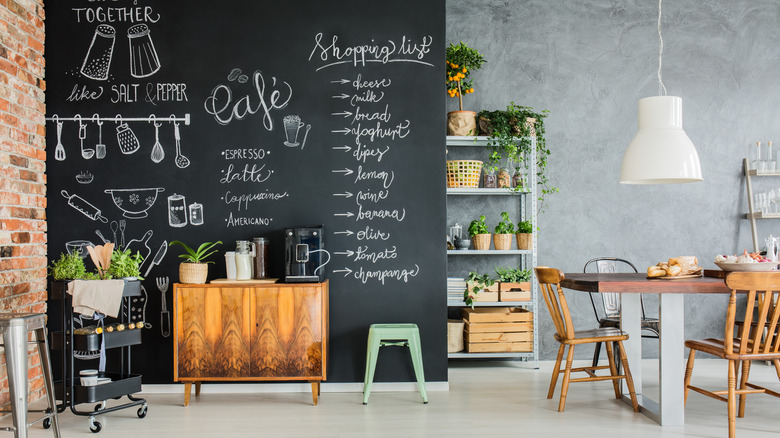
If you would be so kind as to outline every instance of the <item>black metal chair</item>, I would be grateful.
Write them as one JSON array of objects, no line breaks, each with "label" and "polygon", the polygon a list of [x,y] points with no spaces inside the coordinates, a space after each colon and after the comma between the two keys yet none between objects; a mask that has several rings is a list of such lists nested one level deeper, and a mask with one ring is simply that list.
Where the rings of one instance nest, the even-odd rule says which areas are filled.
[{"label": "black metal chair", "polygon": [[[609,327],[620,328],[620,297],[618,293],[600,293],[593,292],[589,293],[592,306],[600,328]],[[602,257],[589,260],[585,265],[583,272],[588,272],[588,268],[595,263],[597,273],[611,273],[624,271],[638,273],[636,267],[629,261],[624,259],[611,257]],[[659,319],[646,317],[643,300],[641,296],[640,300],[642,315],[641,324],[642,338],[659,338]],[[601,343],[596,343],[592,365],[597,366],[601,349]],[[596,295],[601,299],[603,316],[601,316],[597,308],[596,301]]]}]

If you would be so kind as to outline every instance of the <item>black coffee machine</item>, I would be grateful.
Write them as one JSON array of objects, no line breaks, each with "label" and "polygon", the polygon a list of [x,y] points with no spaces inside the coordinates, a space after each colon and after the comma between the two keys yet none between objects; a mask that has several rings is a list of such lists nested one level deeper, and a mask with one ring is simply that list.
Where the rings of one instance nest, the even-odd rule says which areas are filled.
[{"label": "black coffee machine", "polygon": [[324,248],[324,225],[285,228],[285,274],[284,281],[288,283],[321,282],[325,280],[325,271],[324,267],[330,260],[330,255]]}]

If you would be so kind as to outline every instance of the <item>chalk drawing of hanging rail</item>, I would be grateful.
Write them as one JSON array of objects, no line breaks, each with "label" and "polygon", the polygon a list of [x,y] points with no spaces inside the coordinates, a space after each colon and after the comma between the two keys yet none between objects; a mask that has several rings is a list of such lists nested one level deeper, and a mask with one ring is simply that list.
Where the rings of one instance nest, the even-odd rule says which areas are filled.
[{"label": "chalk drawing of hanging rail", "polygon": [[116,32],[112,26],[106,24],[102,24],[97,26],[91,43],[84,60],[80,72],[86,77],[91,79],[104,81],[108,79],[110,65],[112,58]]},{"label": "chalk drawing of hanging rail", "polygon": [[129,122],[153,122],[155,121],[171,123],[178,122],[184,122],[185,125],[190,125],[191,117],[188,113],[182,117],[178,117],[174,115],[167,117],[160,117],[153,114],[148,117],[124,117],[120,115],[112,117],[100,117],[94,116],[90,118],[72,117],[60,117],[56,114],[46,118],[47,121],[76,121],[81,120],[93,122],[112,122],[116,123]]}]

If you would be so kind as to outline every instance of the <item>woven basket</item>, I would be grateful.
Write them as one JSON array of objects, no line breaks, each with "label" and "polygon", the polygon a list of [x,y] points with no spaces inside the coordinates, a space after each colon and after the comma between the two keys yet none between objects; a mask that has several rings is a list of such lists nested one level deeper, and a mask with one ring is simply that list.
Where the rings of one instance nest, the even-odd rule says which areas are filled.
[{"label": "woven basket", "polygon": [[185,284],[206,284],[208,273],[208,264],[204,263],[180,263],[179,272],[179,282]]},{"label": "woven basket", "polygon": [[512,245],[512,234],[493,234],[494,246],[496,250],[510,250]]},{"label": "woven basket", "polygon": [[533,242],[532,237],[532,233],[517,233],[516,236],[517,245],[519,250],[531,250]]},{"label": "woven basket", "polygon": [[472,239],[473,245],[475,250],[489,250],[490,248],[491,234],[476,234]]},{"label": "woven basket", "polygon": [[480,174],[483,162],[478,160],[448,160],[446,163],[447,188],[478,188],[479,184]]}]

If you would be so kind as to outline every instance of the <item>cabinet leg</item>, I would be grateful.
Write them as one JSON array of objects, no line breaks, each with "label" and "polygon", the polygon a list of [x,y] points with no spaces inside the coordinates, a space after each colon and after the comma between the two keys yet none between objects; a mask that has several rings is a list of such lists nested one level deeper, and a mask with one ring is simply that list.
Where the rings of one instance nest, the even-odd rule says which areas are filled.
[{"label": "cabinet leg", "polygon": [[196,397],[200,396],[201,388],[201,382],[199,381],[197,382],[195,382],[195,395]]},{"label": "cabinet leg", "polygon": [[185,407],[189,405],[191,393],[191,389],[192,383],[190,382],[185,382],[184,387],[184,405]]},{"label": "cabinet leg", "polygon": [[320,381],[311,381],[313,402],[313,405],[317,406],[318,404],[318,397],[320,393]]}]

